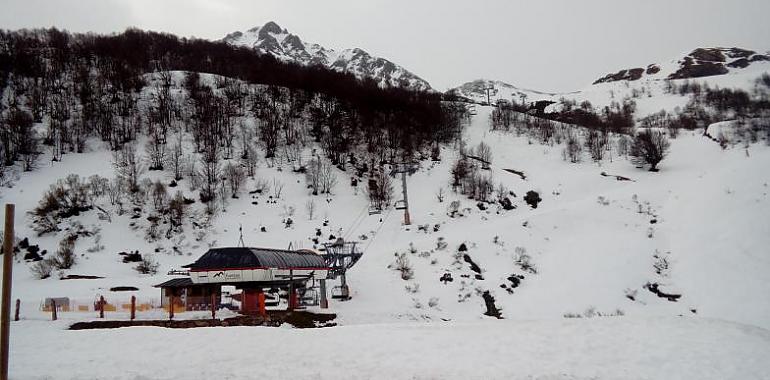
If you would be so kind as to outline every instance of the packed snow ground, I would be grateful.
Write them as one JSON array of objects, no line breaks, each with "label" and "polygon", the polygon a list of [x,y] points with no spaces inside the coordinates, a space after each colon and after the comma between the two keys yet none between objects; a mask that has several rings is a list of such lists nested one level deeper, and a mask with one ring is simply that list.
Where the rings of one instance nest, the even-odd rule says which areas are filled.
[{"label": "packed snow ground", "polygon": [[10,370],[14,379],[157,379],[382,379],[538,379],[547,380],[608,379],[766,379],[770,371],[770,330],[702,318],[643,318],[627,317],[549,321],[492,321],[468,323],[422,324],[374,324],[305,330],[243,327],[180,329],[138,327],[109,330],[67,331],[64,323],[33,321],[14,325]]},{"label": "packed snow ground", "polygon": [[[77,218],[85,227],[99,227],[104,251],[85,253],[93,241],[78,239],[79,263],[67,273],[104,276],[96,280],[34,279],[27,262],[16,262],[13,296],[22,300],[22,321],[12,323],[12,375],[16,378],[202,378],[249,378],[258,373],[274,377],[321,378],[367,374],[374,378],[523,378],[564,379],[599,378],[767,378],[770,328],[770,217],[770,148],[762,144],[724,150],[698,132],[684,133],[675,140],[658,173],[647,172],[614,155],[597,166],[586,157],[583,163],[571,164],[562,160],[563,145],[544,146],[512,133],[488,131],[489,107],[479,107],[465,135],[470,147],[484,140],[493,150],[492,177],[515,193],[515,210],[505,211],[494,205],[481,211],[474,202],[450,190],[449,171],[457,151],[443,147],[441,162],[424,161],[420,170],[408,179],[413,226],[402,226],[400,210],[369,216],[363,183],[358,190],[349,185],[350,173],[340,172],[333,196],[309,196],[303,176],[292,173],[288,164],[259,168],[256,177],[286,184],[278,201],[247,193],[229,202],[208,231],[186,229],[186,235],[148,244],[142,230],[130,229],[131,218],[114,214],[109,224],[90,211]],[[318,227],[323,242],[332,235],[360,240],[366,254],[348,275],[353,299],[346,302],[333,301],[329,311],[337,314],[340,327],[315,331],[260,328],[220,328],[184,330],[145,328],[81,332],[64,331],[67,322],[52,323],[38,308],[44,297],[67,297],[88,304],[101,294],[114,303],[126,302],[131,294],[109,292],[112,286],[137,286],[139,302],[157,302],[159,291],[151,286],[169,278],[165,272],[196,260],[210,246],[236,245],[239,224],[243,224],[245,245],[272,247],[311,247]],[[91,153],[65,155],[64,161],[23,175],[12,189],[3,189],[0,201],[17,203],[17,235],[53,252],[61,236],[35,237],[25,213],[34,207],[49,184],[68,174],[112,176],[111,156],[94,140]],[[122,251],[154,252],[161,265],[158,276],[139,275],[116,254]],[[490,291],[507,321],[491,321],[484,314],[483,291]],[[407,282],[389,267],[402,252],[408,259],[415,275]],[[683,295],[676,303],[661,298],[644,288],[646,283],[659,283],[662,291]],[[481,280],[456,253],[463,242],[468,248],[467,253],[481,269]],[[532,189],[544,200],[534,210],[521,199]],[[94,313],[62,313],[65,321],[93,319]],[[312,198],[317,206],[315,218],[309,221],[304,205]],[[446,211],[451,201],[460,201],[460,216],[450,217]],[[508,293],[511,274],[524,276],[519,286]],[[536,273],[521,268],[522,255],[527,255]],[[634,181],[618,181],[601,173],[630,177]],[[168,173],[151,172],[148,176],[171,180]],[[438,279],[449,272],[454,281],[444,284]],[[502,169],[523,171],[525,180]],[[287,229],[283,221],[291,214],[294,224]],[[108,314],[107,318],[125,318],[125,314]],[[438,201],[438,190],[443,188],[444,202]],[[668,265],[660,271],[661,256]],[[565,320],[565,315],[585,318]]]}]

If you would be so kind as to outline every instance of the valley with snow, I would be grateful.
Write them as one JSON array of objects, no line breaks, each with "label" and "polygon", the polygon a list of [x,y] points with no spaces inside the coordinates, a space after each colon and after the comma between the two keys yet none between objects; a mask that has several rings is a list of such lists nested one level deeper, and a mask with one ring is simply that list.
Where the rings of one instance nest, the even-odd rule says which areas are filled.
[{"label": "valley with snow", "polygon": [[[119,35],[100,42],[43,31],[0,35],[0,52],[9,57],[2,84],[2,203],[16,204],[12,300],[19,300],[19,320],[11,322],[10,379],[372,378],[378,379],[765,379],[770,375],[770,63],[765,55],[738,49],[698,49],[633,79],[627,70],[578,91],[558,94],[518,88],[499,81],[474,80],[442,94],[402,67],[355,49],[337,52],[304,42],[272,22],[203,47],[209,55],[232,54],[230,68],[206,63],[182,47],[137,64],[107,43],[121,44]],[[137,321],[169,320],[158,284],[190,274],[184,269],[212,248],[245,246],[321,253],[340,238],[356,244],[363,256],[347,271],[348,300],[335,297],[342,285],[338,277],[327,279],[328,309],[313,301],[302,307],[306,312],[335,315],[329,328],[245,326],[186,328],[140,327],[70,330],[74,322],[128,321],[131,296],[137,300]],[[248,298],[230,283],[216,310],[218,320],[236,317]],[[205,309],[181,311],[172,317],[182,322],[212,319]],[[291,309],[289,296],[282,287],[271,310]],[[127,35],[125,43],[154,44],[155,35]],[[24,70],[29,51],[40,53],[40,68]],[[53,322],[49,298],[68,300]],[[97,59],[75,58],[79,39]],[[260,82],[261,70],[242,69],[237,58],[274,75]],[[317,69],[328,80],[297,89],[292,84],[312,82]],[[115,308],[99,318],[99,297]],[[701,75],[699,63],[719,72]],[[50,53],[66,49],[69,60]]]}]

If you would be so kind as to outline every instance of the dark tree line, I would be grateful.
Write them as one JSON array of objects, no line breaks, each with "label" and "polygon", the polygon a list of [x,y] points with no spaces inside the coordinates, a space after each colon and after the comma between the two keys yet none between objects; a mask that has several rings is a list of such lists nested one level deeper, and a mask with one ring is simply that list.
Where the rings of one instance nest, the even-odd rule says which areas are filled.
[{"label": "dark tree line", "polygon": [[[0,31],[0,139],[0,181],[7,167],[22,161],[24,170],[32,170],[38,157],[47,151],[54,162],[62,159],[65,154],[85,151],[88,139],[100,139],[113,151],[118,179],[115,184],[116,200],[124,194],[135,200],[152,191],[140,178],[144,170],[169,170],[177,181],[189,177],[191,190],[200,190],[200,199],[213,211],[218,201],[237,196],[245,176],[254,177],[260,154],[269,163],[291,161],[297,170],[305,171],[311,162],[302,162],[302,149],[315,142],[332,168],[353,167],[358,175],[375,175],[384,163],[440,156],[439,144],[458,139],[469,114],[463,105],[442,99],[442,95],[399,88],[382,88],[372,79],[359,80],[351,74],[335,72],[322,67],[306,67],[282,62],[249,49],[219,43],[133,29],[114,35],[74,34],[54,29]],[[146,141],[140,150],[137,141]]]}]

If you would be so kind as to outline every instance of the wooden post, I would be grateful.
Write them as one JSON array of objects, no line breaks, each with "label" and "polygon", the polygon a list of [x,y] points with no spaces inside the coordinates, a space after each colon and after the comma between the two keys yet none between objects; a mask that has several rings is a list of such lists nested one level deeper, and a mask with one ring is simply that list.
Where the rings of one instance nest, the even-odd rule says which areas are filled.
[{"label": "wooden post", "polygon": [[210,298],[210,303],[212,320],[215,319],[216,319],[216,292],[212,291]]},{"label": "wooden post", "polygon": [[172,320],[173,320],[174,316],[174,311],[175,295],[175,291],[172,287],[172,289],[170,289],[170,295],[169,314],[169,319]]},{"label": "wooden post", "polygon": [[407,168],[402,166],[402,189],[404,205],[404,225],[411,225],[411,220],[409,212],[408,198],[407,185]]},{"label": "wooden post", "polygon": [[130,319],[133,321],[135,319],[136,303],[136,297],[132,295],[131,298],[131,310]]},{"label": "wooden post", "polygon": [[15,308],[14,321],[19,321],[20,305],[20,299],[17,299],[15,304]]},{"label": "wooden post", "polygon": [[293,271],[291,268],[289,271],[288,298],[288,311],[293,311],[295,306],[294,303],[295,287],[293,281]]},{"label": "wooden post", "polygon": [[57,316],[57,307],[55,299],[53,299],[52,298],[51,303],[52,321],[56,321],[58,319]]},{"label": "wooden post", "polygon": [[104,317],[105,301],[103,296],[100,296],[100,300],[98,301],[99,309],[99,318],[103,319]]},{"label": "wooden post", "polygon": [[14,204],[6,204],[5,209],[4,239],[3,244],[3,263],[2,286],[2,297],[0,317],[0,380],[8,380],[9,356],[9,348],[10,308],[13,262],[14,224],[14,214],[15,208]]},{"label": "wooden post", "polygon": [[326,287],[326,279],[321,279],[320,282],[320,308],[325,309],[329,308],[328,307],[328,301]]}]

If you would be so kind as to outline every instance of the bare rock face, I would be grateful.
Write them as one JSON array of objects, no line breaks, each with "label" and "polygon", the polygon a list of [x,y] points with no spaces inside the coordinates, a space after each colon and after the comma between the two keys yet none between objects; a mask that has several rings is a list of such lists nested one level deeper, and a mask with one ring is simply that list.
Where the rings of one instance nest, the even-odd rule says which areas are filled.
[{"label": "bare rock face", "polygon": [[730,71],[724,65],[723,61],[714,61],[702,60],[688,56],[683,59],[680,64],[680,69],[668,76],[669,79],[681,79],[705,77],[726,74]]},{"label": "bare rock face", "polygon": [[755,51],[734,47],[732,48],[698,48],[676,61],[677,67],[674,71],[658,75],[661,71],[661,65],[655,64],[648,65],[646,69],[639,68],[627,69],[600,78],[593,83],[595,84],[623,81],[635,81],[650,76],[656,76],[656,79],[682,79],[697,78],[727,74],[734,70],[742,70],[757,62],[770,61],[770,56],[755,53]]},{"label": "bare rock face", "polygon": [[640,79],[646,70],[642,68],[635,68],[628,70],[622,70],[614,74],[609,74],[606,76],[595,81],[594,84],[611,82],[627,80],[628,81],[634,81]]},{"label": "bare rock face", "polygon": [[260,27],[256,27],[243,32],[238,31],[229,34],[221,40],[232,45],[249,47],[263,54],[269,54],[280,60],[305,65],[321,65],[340,72],[348,72],[361,79],[368,78],[374,79],[381,87],[401,87],[425,91],[430,91],[431,87],[428,82],[398,65],[386,59],[372,56],[362,49],[357,48],[338,51],[326,48],[320,45],[307,42],[271,21]]}]

